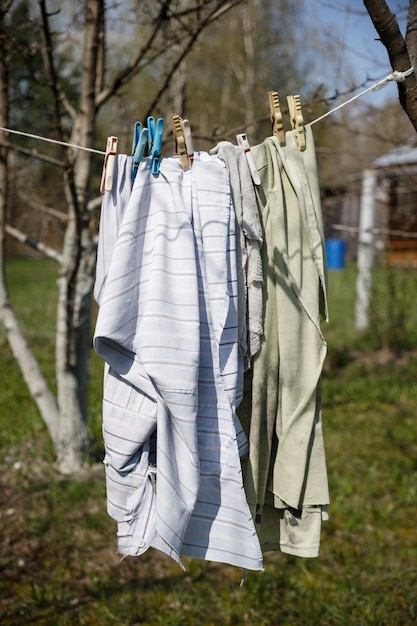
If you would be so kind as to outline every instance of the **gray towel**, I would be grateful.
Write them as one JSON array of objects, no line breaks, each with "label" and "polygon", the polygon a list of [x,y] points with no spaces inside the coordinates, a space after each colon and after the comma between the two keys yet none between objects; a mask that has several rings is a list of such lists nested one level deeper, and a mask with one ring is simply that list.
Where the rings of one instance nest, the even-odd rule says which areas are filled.
[{"label": "gray towel", "polygon": [[254,188],[246,157],[242,148],[226,141],[222,141],[211,150],[211,154],[217,154],[226,164],[230,179],[231,190],[238,228],[237,247],[239,305],[239,340],[244,360],[245,369],[249,368],[253,356],[258,352],[263,331],[262,316],[262,296],[263,276],[260,249],[262,242],[262,230]]}]

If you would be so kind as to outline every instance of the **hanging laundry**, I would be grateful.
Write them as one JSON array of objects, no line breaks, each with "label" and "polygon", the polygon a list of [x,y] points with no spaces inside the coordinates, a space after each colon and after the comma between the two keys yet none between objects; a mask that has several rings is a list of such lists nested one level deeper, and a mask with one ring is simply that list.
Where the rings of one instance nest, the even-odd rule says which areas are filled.
[{"label": "hanging laundry", "polygon": [[[95,290],[99,311],[94,340],[95,349],[106,361],[103,398],[103,424],[108,512],[118,523],[118,552],[138,556],[151,547],[161,550],[182,565],[181,555],[223,562],[255,570],[263,569],[263,551],[276,550],[310,558],[319,554],[321,521],[326,518],[329,499],[322,429],[320,383],[326,347],[320,324],[327,316],[327,278],[322,221],[313,136],[310,127],[304,127],[299,97],[293,97],[293,130],[283,138],[278,132],[250,149],[246,135],[239,136],[239,146],[221,141],[210,154],[194,151],[189,126],[178,115],[171,118],[179,157],[158,158],[158,171],[151,157],[118,155],[111,162],[115,169],[106,175],[112,186],[103,199]],[[140,133],[132,150],[137,156]],[[276,96],[272,102],[276,121]]]},{"label": "hanging laundry", "polygon": [[[105,192],[102,208],[94,295],[100,305],[93,346],[104,359],[103,424],[108,512],[118,523],[119,553],[137,555],[154,546],[181,564],[180,555],[196,556],[258,570],[263,568],[262,551],[279,549],[299,556],[318,556],[321,519],[326,519],[329,500],[321,412],[321,373],[327,347],[319,323],[327,317],[327,281],[322,220],[314,148],[311,126],[372,90],[379,89],[390,81],[403,82],[415,69],[402,72],[396,71],[304,126],[299,96],[288,97],[293,132],[284,134],[278,93],[269,92],[273,136],[251,149],[244,134],[237,137],[240,148],[223,141],[211,154],[194,153],[189,121],[171,115],[179,158],[161,159],[164,120],[149,118],[146,133],[137,122],[131,157],[117,154],[117,137],[108,137],[106,152],[3,127],[2,131],[106,156],[100,190]],[[240,460],[247,454],[243,475]],[[254,190],[261,220],[257,217]],[[236,413],[238,406],[244,429]],[[144,158],[146,143],[150,156]]]},{"label": "hanging laundry", "polygon": [[100,216],[99,233],[99,242],[97,251],[96,274],[94,288],[94,297],[99,306],[101,303],[102,295],[113,252],[124,216],[125,211],[131,195],[131,186],[129,182],[132,170],[132,158],[122,154],[115,155],[111,177],[113,181],[108,192],[103,197]]},{"label": "hanging laundry", "polygon": [[231,192],[237,220],[237,239],[236,244],[238,268],[238,292],[239,338],[245,369],[249,368],[252,359],[259,349],[263,330],[262,325],[262,298],[263,276],[260,249],[262,242],[262,230],[255,193],[250,172],[244,151],[239,147],[229,142],[223,141],[211,150],[211,154],[217,154],[226,164],[230,180]]},{"label": "hanging laundry", "polygon": [[240,455],[247,451],[247,441],[236,415],[236,408],[242,395],[243,365],[238,343],[236,246],[235,219],[226,167],[219,158],[203,153],[196,153],[192,169],[184,172],[177,158],[161,158],[158,176],[152,176],[150,158],[145,158],[139,164],[131,194],[125,191],[126,184],[130,187],[131,158],[118,154],[112,191],[105,196],[101,216],[98,270],[95,292],[100,307],[94,337],[94,347],[107,363],[104,382],[103,415],[108,512],[118,523],[118,547],[121,554],[139,555],[150,547],[159,549],[181,564],[181,555],[193,556],[258,570],[263,568],[262,553],[243,488]]},{"label": "hanging laundry", "polygon": [[320,329],[320,316],[327,318],[327,283],[323,232],[312,129],[306,128],[306,151],[299,151],[294,131],[286,132],[286,148],[282,147],[277,137],[273,136],[251,150],[262,182],[257,190],[264,231],[261,251],[264,270],[264,333],[261,347],[247,376],[247,390],[251,402],[244,402],[239,414],[249,437],[249,458],[245,471],[245,488],[263,550],[281,550],[288,553],[307,557],[318,556],[321,518],[325,516],[329,499],[322,429],[320,383],[327,344]]}]

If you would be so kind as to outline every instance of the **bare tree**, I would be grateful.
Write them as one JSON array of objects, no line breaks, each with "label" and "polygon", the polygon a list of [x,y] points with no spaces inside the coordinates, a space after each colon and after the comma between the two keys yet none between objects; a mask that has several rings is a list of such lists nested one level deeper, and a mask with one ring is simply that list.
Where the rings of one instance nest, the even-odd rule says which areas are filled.
[{"label": "bare tree", "polygon": [[[58,254],[52,250],[50,256],[60,261],[56,338],[57,399],[52,395],[27,344],[8,300],[2,264],[0,271],[0,300],[1,322],[6,329],[9,342],[21,368],[26,382],[48,427],[56,452],[58,465],[61,471],[72,474],[82,467],[89,442],[87,423],[87,389],[91,340],[91,295],[96,255],[95,236],[96,220],[92,218],[90,191],[92,174],[92,152],[62,147],[63,186],[67,216],[63,250]],[[164,65],[165,69],[149,105],[149,113],[156,106],[169,86],[174,75],[204,29],[243,0],[196,0],[192,3],[175,0],[145,1],[140,3],[140,9],[146,17],[141,35],[131,57],[123,67],[109,79],[107,70],[106,25],[114,15],[115,7],[108,8],[104,0],[87,0],[83,1],[84,28],[79,100],[76,106],[64,88],[57,61],[59,52],[53,27],[53,14],[49,11],[48,0],[38,0],[39,18],[44,40],[44,56],[53,108],[55,133],[59,141],[91,148],[94,143],[98,114],[101,108],[131,82],[142,74],[148,66],[165,56],[168,60]],[[0,31],[0,123],[6,128],[8,123],[7,66],[3,46],[7,33]],[[7,150],[0,148],[0,197],[1,237],[4,242],[4,220],[7,180]],[[1,13],[0,29],[6,30],[4,17],[14,0],[10,0]],[[71,130],[69,138],[66,132],[69,118]]]},{"label": "bare tree", "polygon": [[[410,0],[409,5],[405,38],[401,32],[395,15],[384,0],[364,0],[364,4],[367,10],[382,43],[386,48],[393,71],[405,72],[411,67],[415,67],[417,56],[417,0]],[[415,71],[398,84],[399,98],[401,105],[407,114],[415,129],[417,130],[417,77]]]}]

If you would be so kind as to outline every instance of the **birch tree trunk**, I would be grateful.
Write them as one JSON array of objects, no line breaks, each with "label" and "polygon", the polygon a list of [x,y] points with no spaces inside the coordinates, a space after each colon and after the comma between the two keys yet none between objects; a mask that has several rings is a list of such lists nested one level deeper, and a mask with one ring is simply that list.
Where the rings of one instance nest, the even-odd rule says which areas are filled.
[{"label": "birch tree trunk", "polygon": [[[89,438],[87,426],[88,402],[88,386],[91,343],[91,295],[94,277],[95,259],[95,246],[90,227],[87,205],[91,167],[91,154],[85,150],[69,156],[70,167],[65,174],[64,184],[68,209],[68,219],[63,248],[63,265],[58,284],[59,288],[56,337],[56,364],[60,429],[57,457],[61,471],[71,473],[80,468],[89,445]],[[103,0],[87,0],[86,5],[85,31],[80,104],[79,112],[75,120],[70,142],[74,144],[89,147],[93,145],[96,111],[95,101],[97,89],[101,88],[102,77],[99,72],[102,67],[103,45],[104,5]]]}]

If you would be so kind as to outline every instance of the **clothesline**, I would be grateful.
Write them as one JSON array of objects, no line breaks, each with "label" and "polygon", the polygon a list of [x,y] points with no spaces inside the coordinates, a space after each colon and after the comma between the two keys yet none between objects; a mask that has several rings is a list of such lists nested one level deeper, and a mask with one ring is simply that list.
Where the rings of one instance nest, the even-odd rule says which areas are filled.
[{"label": "clothesline", "polygon": [[[328,116],[336,112],[342,108],[358,99],[371,91],[379,90],[391,81],[402,82],[414,72],[414,67],[410,67],[409,69],[403,72],[399,71],[394,71],[384,78],[378,81],[368,88],[360,92],[348,100],[342,103],[336,107],[328,111],[311,122],[307,124],[311,126],[322,120]],[[0,130],[9,133],[64,146],[105,156],[105,151],[99,150],[46,137],[0,126]]]},{"label": "clothesline", "polygon": [[82,150],[93,153],[99,154],[104,156],[106,154],[105,151],[95,149],[54,139],[13,129],[8,128],[0,126],[0,130],[5,132],[22,136],[51,143]]},{"label": "clothesline", "polygon": [[320,121],[326,117],[332,114],[366,94],[371,91],[376,91],[383,87],[387,84],[392,81],[399,82],[403,82],[405,78],[411,75],[414,71],[414,67],[410,67],[409,69],[403,72],[395,71],[390,74],[384,78],[378,81],[370,87],[357,94],[348,100],[334,108],[328,111],[313,121],[309,123],[310,126]]},{"label": "clothesline", "polygon": [[383,228],[364,228],[339,224],[329,224],[329,229],[348,233],[352,234],[367,233],[371,233],[377,235],[381,235],[394,236],[413,239],[417,237],[417,232],[410,232],[399,230],[395,230]]}]

